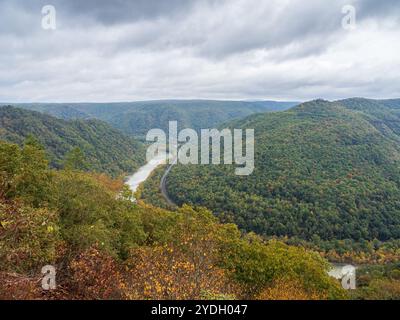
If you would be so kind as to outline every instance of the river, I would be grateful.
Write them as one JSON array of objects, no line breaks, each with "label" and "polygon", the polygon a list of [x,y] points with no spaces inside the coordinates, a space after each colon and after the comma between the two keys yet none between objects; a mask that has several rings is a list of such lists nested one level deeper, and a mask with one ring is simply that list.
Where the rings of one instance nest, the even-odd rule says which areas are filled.
[{"label": "river", "polygon": [[165,155],[160,154],[162,155],[157,156],[151,160],[145,165],[138,169],[138,171],[132,175],[128,177],[126,183],[130,188],[133,193],[135,193],[140,184],[146,180],[150,175],[158,166],[166,163],[165,159]]},{"label": "river", "polygon": [[[161,155],[157,156],[151,160],[145,165],[138,169],[138,171],[132,175],[128,177],[126,183],[130,188],[133,193],[135,193],[140,184],[144,182],[158,166],[166,163],[165,155]],[[349,265],[344,264],[332,263],[332,268],[328,274],[335,278],[340,279],[349,267],[352,268],[356,268],[355,266]],[[163,181],[171,168],[174,163],[175,165],[176,159],[172,165],[168,168],[163,177],[161,183],[161,188],[165,187]],[[168,196],[166,200],[168,201]]]}]

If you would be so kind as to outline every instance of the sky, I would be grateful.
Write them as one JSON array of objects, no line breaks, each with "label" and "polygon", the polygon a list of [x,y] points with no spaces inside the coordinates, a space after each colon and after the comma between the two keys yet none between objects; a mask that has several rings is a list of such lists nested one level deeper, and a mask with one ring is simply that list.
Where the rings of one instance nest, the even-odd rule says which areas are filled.
[{"label": "sky", "polygon": [[[169,99],[289,100],[302,101],[320,98],[332,100],[350,97],[387,98],[400,98],[400,0],[394,0],[197,0],[84,0],[0,0],[0,102],[104,102]],[[49,21],[47,12],[41,13],[44,5],[52,5],[55,9],[55,29],[42,28],[42,20]],[[355,9],[355,20],[348,18],[349,11],[341,11],[349,6]]]}]

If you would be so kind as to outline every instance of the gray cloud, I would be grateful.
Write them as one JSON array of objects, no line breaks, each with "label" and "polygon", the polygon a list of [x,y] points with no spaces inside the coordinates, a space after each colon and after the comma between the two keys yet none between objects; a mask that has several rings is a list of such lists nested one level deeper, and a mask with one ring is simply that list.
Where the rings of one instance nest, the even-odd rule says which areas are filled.
[{"label": "gray cloud", "polygon": [[[346,0],[331,1],[321,0],[256,0],[212,0],[204,1],[162,0],[111,1],[101,0],[45,0],[22,1],[0,0],[0,40],[3,45],[0,54],[0,101],[35,100],[60,101],[88,101],[172,98],[220,98],[251,99],[255,98],[304,99],[317,97],[336,98],[347,96],[395,96],[400,88],[400,64],[398,38],[400,34],[398,1]],[[40,26],[42,5],[51,3],[57,8],[57,31],[44,31]],[[344,4],[353,4],[357,10],[358,25],[354,32],[341,29],[342,9]]]},{"label": "gray cloud", "polygon": [[378,18],[384,18],[390,16],[394,16],[398,17],[400,10],[399,0],[386,0],[382,1],[370,0],[358,0],[354,2],[356,7],[359,11],[358,13],[361,18],[365,18],[369,17]]},{"label": "gray cloud", "polygon": [[71,15],[87,17],[91,17],[95,20],[104,24],[116,24],[128,22],[135,20],[146,19],[156,19],[162,17],[173,17],[180,13],[188,11],[193,4],[193,1],[177,0],[169,0],[165,1],[153,0],[116,0],[112,1],[102,0],[89,0],[81,1],[77,0],[69,1],[58,1],[54,2],[63,9],[67,10]]},{"label": "gray cloud", "polygon": [[87,0],[83,1],[77,0],[34,0],[30,1],[16,0],[1,0],[0,4],[11,5],[21,10],[24,10],[40,12],[42,7],[49,4],[54,6],[62,11],[66,17],[82,18],[96,21],[103,24],[117,24],[140,19],[154,19],[163,16],[173,16],[181,12],[187,11],[196,1],[176,0],[165,0],[161,1],[157,0],[115,0],[111,1],[107,0]]}]

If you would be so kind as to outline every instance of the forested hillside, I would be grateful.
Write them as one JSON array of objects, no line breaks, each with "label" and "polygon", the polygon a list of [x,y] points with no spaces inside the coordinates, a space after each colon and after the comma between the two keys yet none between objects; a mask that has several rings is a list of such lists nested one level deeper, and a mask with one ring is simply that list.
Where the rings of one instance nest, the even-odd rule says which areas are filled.
[{"label": "forested hillside", "polygon": [[132,172],[144,162],[144,148],[142,144],[135,140],[122,134],[104,122],[97,120],[77,120],[65,121],[42,113],[25,110],[8,106],[0,107],[0,139],[16,143],[22,145],[23,141],[29,136],[31,136],[38,140],[45,148],[49,155],[52,166],[59,168],[64,166],[69,157],[79,157],[81,152],[86,161],[80,164],[84,169],[104,172],[114,175]]},{"label": "forested hillside", "polygon": [[349,109],[355,111],[359,111],[373,116],[370,122],[374,127],[387,137],[391,138],[398,142],[400,133],[400,99],[384,100],[375,100],[360,98],[353,98],[351,99],[341,100],[337,102]]},{"label": "forested hillside", "polygon": [[[132,194],[124,187],[122,182],[92,173],[84,173],[73,169],[61,170],[49,170],[43,148],[27,140],[22,148],[0,141],[0,299],[242,299],[336,299],[345,298],[346,294],[336,280],[327,275],[328,263],[318,255],[301,248],[289,246],[277,241],[265,242],[253,234],[242,235],[234,224],[219,224],[209,211],[185,206],[176,211],[163,210],[141,203],[134,204],[131,200]],[[57,286],[55,290],[47,291],[41,289],[41,267],[51,264],[57,271]]]},{"label": "forested hillside", "polygon": [[221,123],[229,120],[242,118],[251,114],[272,111],[284,110],[298,104],[294,102],[257,101],[257,102],[199,100],[167,100],[165,101],[151,101],[119,103],[90,103],[68,104],[20,104],[17,106],[46,113],[66,119],[87,118],[96,118],[107,122],[113,126],[127,134],[144,137],[150,129],[157,128],[168,130],[168,121],[178,121],[179,128],[191,128],[196,129],[217,127]]},{"label": "forested hillside", "polygon": [[[336,243],[336,248],[344,247],[345,243],[336,241],[349,239],[368,251],[371,244],[367,241],[387,241],[400,239],[400,168],[399,119],[396,111],[373,101],[358,99],[352,99],[340,102],[330,102],[318,100],[302,104],[287,111],[255,115],[230,123],[231,128],[255,128],[255,169],[251,176],[234,176],[234,166],[225,165],[215,166],[175,166],[167,180],[168,194],[179,204],[187,203],[204,206],[212,210],[224,221],[234,221],[241,228],[267,236],[283,236],[302,239],[322,245],[326,242]],[[396,105],[394,99],[390,105]]]}]

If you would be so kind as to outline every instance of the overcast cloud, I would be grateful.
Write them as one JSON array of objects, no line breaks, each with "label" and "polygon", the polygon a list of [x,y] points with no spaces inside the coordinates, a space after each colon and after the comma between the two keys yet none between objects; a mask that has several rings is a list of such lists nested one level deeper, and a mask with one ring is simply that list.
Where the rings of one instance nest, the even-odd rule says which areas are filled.
[{"label": "overcast cloud", "polygon": [[[32,102],[125,101],[172,98],[305,100],[319,98],[334,99],[357,96],[376,98],[400,98],[400,0],[306,0],[201,0],[197,1],[177,0],[84,0],[30,0],[0,0],[0,102]],[[41,29],[42,7],[48,4],[54,5],[57,11],[57,29],[53,31]],[[342,28],[343,5],[353,5],[357,11],[357,28],[350,31]]]}]

